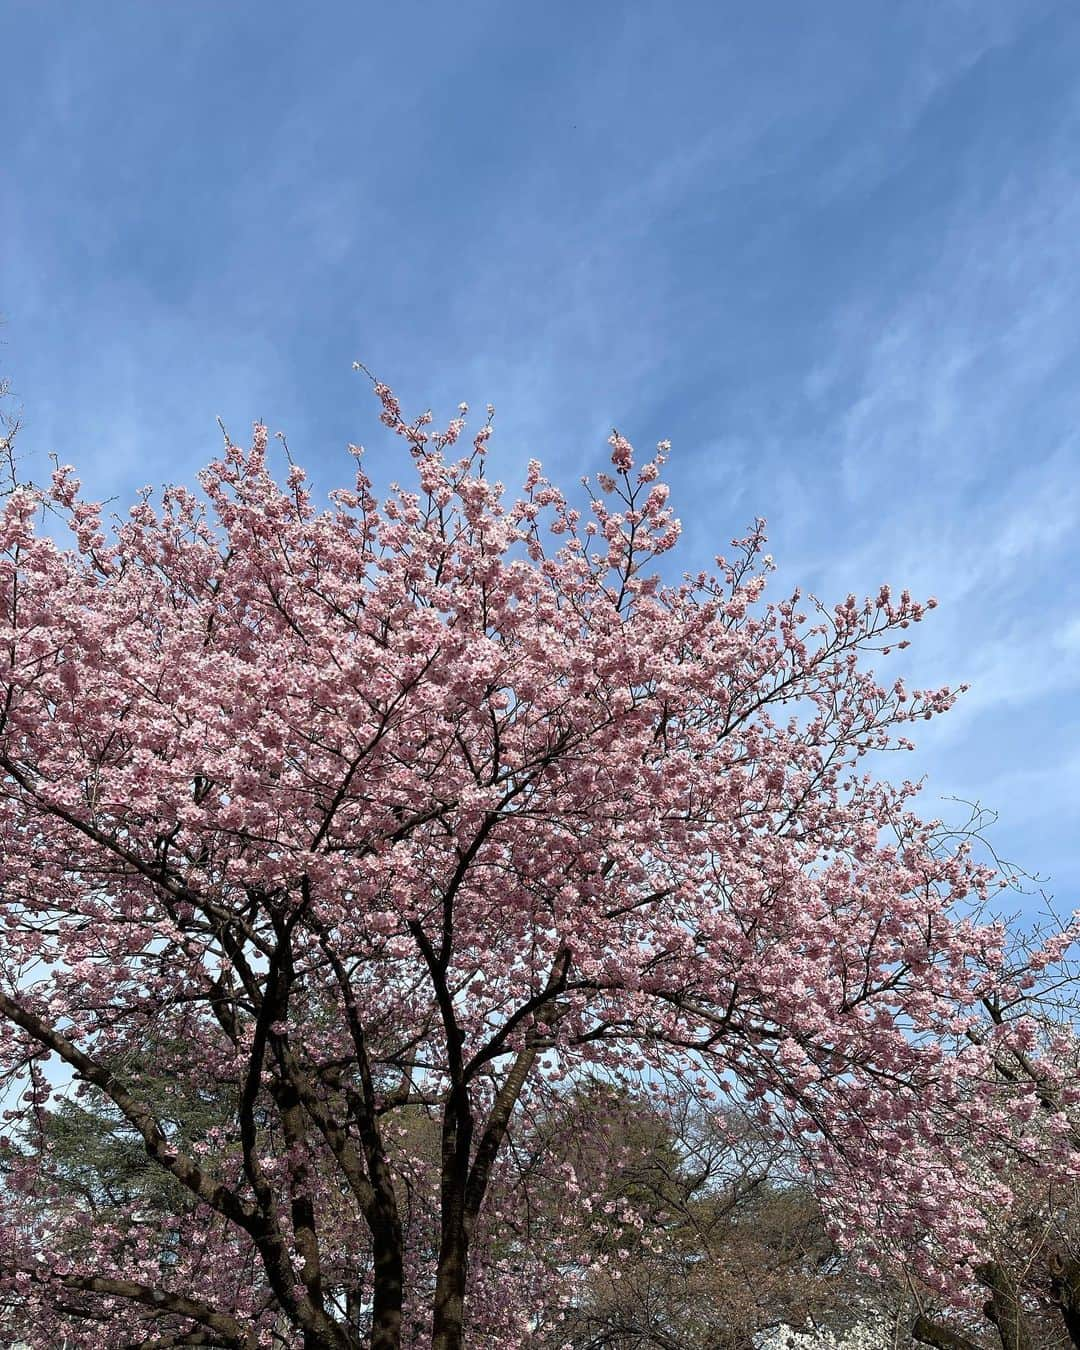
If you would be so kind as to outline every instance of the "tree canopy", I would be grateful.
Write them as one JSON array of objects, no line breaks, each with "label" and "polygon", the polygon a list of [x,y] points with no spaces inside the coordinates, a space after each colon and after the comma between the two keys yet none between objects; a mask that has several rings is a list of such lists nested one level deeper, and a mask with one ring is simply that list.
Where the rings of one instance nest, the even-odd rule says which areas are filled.
[{"label": "tree canopy", "polygon": [[[1013,1166],[1062,1182],[1074,1177],[1076,1080],[1067,1030],[1024,1016],[1024,998],[1072,943],[1066,928],[1014,961],[1002,926],[974,913],[1001,880],[967,844],[915,812],[916,784],[875,777],[866,756],[910,746],[911,725],[949,709],[955,693],[880,680],[866,660],[901,645],[932,604],[888,590],[829,606],[796,593],[767,602],[764,521],[707,570],[672,583],[659,570],[680,536],[663,478],[667,446],[644,458],[614,432],[610,463],[577,506],[532,463],[516,498],[487,475],[490,417],[463,454],[464,414],[436,433],[427,414],[411,422],[380,383],[381,417],[407,446],[413,481],[378,498],[364,467],[320,509],[300,467],[276,479],[263,426],[247,451],[229,443],[192,489],[149,490],[112,529],[66,467],[44,489],[17,487],[0,514],[0,1070],[21,1144],[8,1148],[0,1273],[30,1346],[140,1346],[301,1347],[316,1350],[535,1346],[570,1302],[594,1206],[612,1203],[634,1228],[643,1197],[604,1198],[605,1181],[580,1175],[558,1129],[568,1095],[588,1079],[636,1084],[661,1105],[692,1097],[715,1117],[730,1100],[788,1148],[822,1197],[831,1231],[859,1244],[868,1271],[902,1248],[925,1286],[963,1300],[987,1256],[988,1204],[1010,1210]],[[179,1203],[107,1205],[89,1186],[49,1206],[52,1072],[107,1106]],[[42,507],[66,517],[73,544],[64,550],[34,526]]]}]

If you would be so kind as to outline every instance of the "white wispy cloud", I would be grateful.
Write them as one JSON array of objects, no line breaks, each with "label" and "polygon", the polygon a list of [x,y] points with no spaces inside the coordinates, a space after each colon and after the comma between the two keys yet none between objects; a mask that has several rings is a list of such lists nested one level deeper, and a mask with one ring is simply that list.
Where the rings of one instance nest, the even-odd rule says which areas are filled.
[{"label": "white wispy cloud", "polygon": [[[1080,226],[1080,190],[1066,168],[1078,118],[1073,106],[1060,136],[996,183],[988,184],[986,166],[972,166],[973,185],[957,196],[933,263],[900,279],[890,274],[837,319],[829,359],[808,374],[808,395],[823,412],[814,444],[801,450],[819,455],[818,493],[835,526],[830,534],[800,528],[793,570],[808,572],[824,595],[869,588],[882,578],[940,598],[942,607],[916,634],[907,666],[914,680],[972,683],[955,711],[920,734],[921,765],[966,797],[979,796],[1001,812],[1000,829],[1016,851],[1048,846],[1045,834],[1075,838],[1080,756],[1080,720],[1062,714],[1080,694],[1080,619],[1080,434],[1080,388],[1073,377],[1080,354],[1080,274],[1075,265]],[[1038,845],[1031,823],[1041,821]],[[1065,870],[1076,877],[1075,857]]]}]

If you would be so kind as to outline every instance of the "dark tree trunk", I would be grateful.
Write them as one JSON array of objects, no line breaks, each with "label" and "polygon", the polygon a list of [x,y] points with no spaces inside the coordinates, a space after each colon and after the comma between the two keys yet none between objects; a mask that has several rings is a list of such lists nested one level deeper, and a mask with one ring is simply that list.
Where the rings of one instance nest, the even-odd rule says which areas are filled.
[{"label": "dark tree trunk", "polygon": [[550,1012],[553,1001],[565,985],[571,957],[568,948],[560,948],[543,992],[534,1005],[535,1016],[543,1022],[544,1033],[533,1030],[517,1053],[479,1133],[475,1159],[472,1150],[475,1126],[464,1074],[460,1072],[462,1035],[455,1029],[451,1041],[451,1062],[457,1064],[459,1072],[444,1109],[442,1140],[441,1213],[441,1238],[433,1310],[432,1350],[464,1350],[465,1295],[468,1275],[469,1243],[482,1207],[495,1162],[507,1134],[510,1119],[542,1045],[551,1045],[551,1029],[559,1019]]},{"label": "dark tree trunk", "polygon": [[440,1254],[434,1303],[432,1350],[464,1350],[464,1309],[467,1272],[467,1248],[462,1234],[461,1241],[444,1247]]},{"label": "dark tree trunk", "polygon": [[403,1290],[403,1258],[401,1229],[396,1217],[388,1223],[386,1231],[377,1235],[374,1244],[374,1275],[372,1325],[370,1350],[399,1350],[401,1342]]},{"label": "dark tree trunk", "polygon": [[303,1350],[342,1350],[345,1346],[350,1350],[361,1350],[360,1341],[354,1334],[349,1331],[343,1332],[336,1326],[330,1334],[324,1334],[317,1331],[307,1331],[303,1333]]},{"label": "dark tree trunk", "polygon": [[976,1343],[945,1325],[931,1320],[921,1313],[917,1318],[912,1329],[913,1339],[922,1344],[934,1347],[934,1350],[980,1350]]},{"label": "dark tree trunk", "polygon": [[348,1288],[345,1293],[345,1314],[347,1327],[354,1336],[360,1332],[363,1318],[363,1287],[359,1283]]},{"label": "dark tree trunk", "polygon": [[975,1273],[980,1282],[989,1290],[991,1297],[984,1306],[984,1312],[997,1329],[1003,1350],[1034,1350],[1034,1345],[1016,1286],[1008,1272],[996,1262],[990,1261],[977,1266]]},{"label": "dark tree trunk", "polygon": [[1051,1290],[1053,1300],[1061,1315],[1073,1346],[1080,1347],[1080,1262],[1055,1253],[1050,1258]]},{"label": "dark tree trunk", "polygon": [[466,1197],[473,1130],[473,1121],[466,1090],[459,1088],[450,1093],[444,1112],[442,1148],[441,1235],[433,1308],[432,1350],[464,1350],[464,1311],[468,1264],[469,1225],[466,1212]]}]

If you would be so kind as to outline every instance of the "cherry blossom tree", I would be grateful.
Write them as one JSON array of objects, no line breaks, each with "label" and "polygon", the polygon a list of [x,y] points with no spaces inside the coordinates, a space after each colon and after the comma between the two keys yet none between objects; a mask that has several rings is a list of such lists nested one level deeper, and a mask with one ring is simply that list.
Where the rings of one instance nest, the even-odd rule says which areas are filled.
[{"label": "cherry blossom tree", "polygon": [[[962,1307],[943,1310],[944,1317],[923,1309],[913,1325],[917,1342],[950,1350],[977,1350],[988,1328],[1001,1350],[1027,1350],[1080,1345],[1080,1230],[1077,1223],[1077,1188],[1052,1169],[1048,1173],[1028,1160],[1005,1157],[979,1131],[967,1141],[973,1167],[1003,1179],[1009,1200],[1003,1204],[1000,1187],[989,1191],[983,1202],[983,1255],[973,1272],[980,1291],[978,1312]],[[967,1036],[978,1044],[987,1044],[987,1031],[1011,1023],[1016,1034],[996,1043],[992,1057],[993,1069],[1005,1083],[1027,1085],[1016,1104],[1026,1123],[1029,1158],[1038,1161],[1054,1143],[1040,1136],[1070,1134],[1074,1149],[1080,1143],[1072,1113],[1062,1109],[1067,1084],[1076,1081],[1080,1052],[1077,1036],[1077,975],[1068,962],[1036,980],[1029,957],[1032,936],[1016,929],[1006,976],[983,1000],[985,1025],[968,1027]]]},{"label": "cherry blossom tree", "polygon": [[[667,445],[643,459],[615,432],[610,463],[576,506],[532,464],[516,499],[486,473],[490,419],[462,454],[463,415],[436,434],[429,415],[407,422],[389,388],[376,384],[383,420],[408,447],[413,480],[378,499],[358,452],[355,481],[319,509],[300,467],[275,478],[264,427],[245,451],[232,444],[200,476],[201,495],[177,486],[141,498],[111,529],[67,467],[47,487],[12,490],[0,515],[0,1063],[9,1123],[0,1279],[20,1336],[32,1347],[280,1346],[319,1350],[528,1346],[569,1274],[555,1247],[530,1244],[530,1170],[562,1094],[587,1074],[738,1102],[786,1140],[869,1265],[892,1241],[910,1244],[924,1279],[960,1291],[980,1257],[989,1179],[963,1146],[976,1128],[1000,1156],[1032,1156],[1046,1176],[1072,1177],[1077,1159],[1067,1119],[1077,1088],[1053,1073],[1050,1045],[1033,1081],[1003,1081],[994,1058],[1031,1040],[1022,1022],[985,1026],[984,1001],[1011,972],[1000,926],[975,922],[972,907],[996,885],[994,874],[914,811],[915,784],[875,779],[865,756],[910,745],[910,726],[950,707],[954,693],[879,681],[864,658],[902,645],[930,606],[888,590],[828,607],[795,594],[767,604],[763,521],[709,572],[665,582],[661,562],[680,537],[662,477]],[[93,1189],[53,1206],[48,1126],[57,1089],[101,1104],[169,1183],[170,1204],[105,1206]],[[565,1167],[561,1211],[574,1250],[597,1196]],[[66,551],[34,526],[43,508],[65,516],[74,540]],[[1072,939],[1065,930],[1030,954],[1036,972],[1055,963]],[[1031,1131],[1046,1091],[1057,1126]]]}]

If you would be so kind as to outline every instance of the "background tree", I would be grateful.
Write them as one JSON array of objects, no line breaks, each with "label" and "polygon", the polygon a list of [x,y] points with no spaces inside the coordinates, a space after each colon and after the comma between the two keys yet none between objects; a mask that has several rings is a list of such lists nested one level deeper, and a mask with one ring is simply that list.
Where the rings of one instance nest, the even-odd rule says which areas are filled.
[{"label": "background tree", "polygon": [[[984,1257],[973,1270],[981,1292],[979,1316],[919,1316],[915,1329],[919,1342],[962,1350],[964,1339],[980,1345],[987,1334],[1005,1350],[1080,1345],[1080,1235],[1075,1184],[1064,1183],[1024,1160],[1009,1160],[999,1154],[982,1128],[968,1142],[976,1166],[1006,1182],[1009,1202],[991,1201],[983,1206],[987,1232]],[[1013,973],[983,998],[983,1023],[967,1026],[968,1039],[987,1049],[995,1074],[1016,1093],[1016,1108],[1026,1127],[1030,1159],[1037,1161],[1056,1140],[1068,1139],[1075,1149],[1078,1141],[1072,1110],[1080,1046],[1077,1036],[1076,971],[1064,962],[1049,973],[1039,971],[1038,937],[1016,926],[1012,934],[1013,949],[1005,968]]]},{"label": "background tree", "polygon": [[[859,1278],[826,1235],[820,1208],[808,1190],[793,1180],[783,1146],[740,1112],[705,1109],[688,1093],[659,1104],[650,1097],[595,1086],[569,1103],[574,1129],[561,1120],[556,1145],[547,1156],[564,1160],[569,1152],[576,1182],[597,1190],[591,1226],[581,1234],[573,1291],[549,1340],[552,1347],[570,1343],[577,1350],[637,1350],[644,1347],[696,1346],[704,1350],[745,1350],[758,1344],[762,1331],[784,1325],[849,1325],[858,1302]],[[606,1133],[610,1150],[604,1158],[588,1159]]]},{"label": "background tree", "polygon": [[[928,1285],[958,1294],[982,1253],[987,1221],[975,1200],[1000,1193],[963,1146],[978,1126],[1000,1159],[1032,1154],[1047,1180],[1076,1174],[1070,1133],[1029,1133],[1016,1101],[1038,1096],[1037,1083],[1003,1081],[994,1059],[1026,1034],[1005,1022],[980,1043],[967,1036],[1007,972],[1001,928],[974,923],[969,906],[996,884],[992,872],[913,813],[914,785],[878,782],[861,762],[868,753],[906,745],[909,724],[949,707],[953,694],[879,683],[862,655],[901,644],[927,607],[884,588],[870,601],[760,603],[770,565],[760,522],[716,573],[665,585],[656,568],[680,534],[660,478],[667,447],[642,463],[618,433],[583,517],[532,463],[517,501],[486,475],[487,424],[459,459],[460,418],[435,435],[377,384],[383,420],[408,443],[417,484],[378,501],[363,470],[319,512],[299,467],[274,481],[263,427],[246,453],[232,444],[201,475],[202,498],[178,486],[141,499],[110,535],[66,468],[47,491],[16,490],[0,517],[0,1068],[17,1120],[38,1139],[8,1176],[13,1198],[0,1231],[3,1279],[31,1342],[85,1347],[290,1344],[313,1350],[400,1345],[522,1347],[539,1336],[563,1265],[522,1239],[531,1139],[572,1083],[588,1076],[683,1080],[704,1098],[733,1091],[821,1186],[832,1224],[865,1241],[865,1259],[904,1239]],[[154,1164],[190,1195],[191,1210],[152,1235],[68,1198],[44,1219],[30,1197],[49,1176],[46,1060],[109,1099]],[[220,1093],[230,1117],[215,1133],[161,1115],[141,1064],[152,1042],[186,1102]],[[68,518],[75,543],[66,553],[33,529],[45,504]],[[564,1206],[572,1239],[590,1220],[568,1174]],[[1046,968],[1072,940],[1063,932],[1030,957]]]}]

